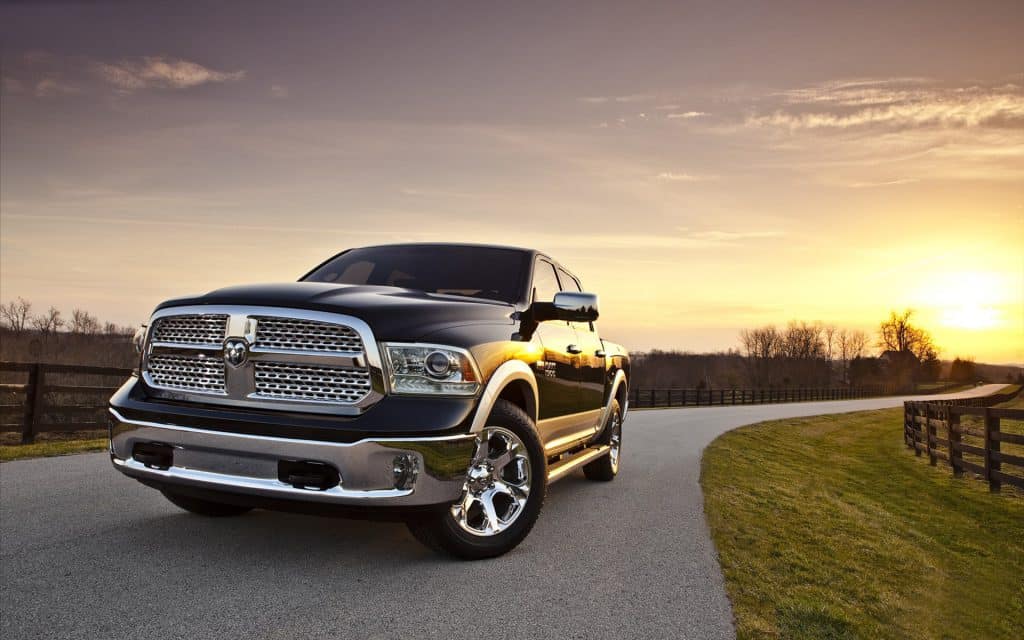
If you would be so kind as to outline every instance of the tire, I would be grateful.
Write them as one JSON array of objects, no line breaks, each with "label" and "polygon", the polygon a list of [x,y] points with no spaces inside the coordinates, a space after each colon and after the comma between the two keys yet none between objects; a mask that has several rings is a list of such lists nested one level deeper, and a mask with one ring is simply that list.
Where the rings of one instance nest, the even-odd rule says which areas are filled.
[{"label": "tire", "polygon": [[618,474],[621,448],[622,428],[621,409],[617,400],[613,400],[607,426],[596,443],[609,445],[613,448],[608,454],[583,466],[583,470],[587,479],[594,481],[601,481],[605,482],[613,480]]},{"label": "tire", "polygon": [[547,460],[533,422],[522,409],[508,401],[499,398],[482,432],[477,451],[468,469],[462,497],[443,511],[417,517],[408,521],[407,526],[414,537],[428,548],[463,559],[476,560],[499,556],[516,547],[529,533],[540,515],[547,491]]},{"label": "tire", "polygon": [[253,508],[210,501],[165,491],[162,494],[172,503],[182,509],[191,513],[207,517],[225,517],[238,516],[249,512]]}]

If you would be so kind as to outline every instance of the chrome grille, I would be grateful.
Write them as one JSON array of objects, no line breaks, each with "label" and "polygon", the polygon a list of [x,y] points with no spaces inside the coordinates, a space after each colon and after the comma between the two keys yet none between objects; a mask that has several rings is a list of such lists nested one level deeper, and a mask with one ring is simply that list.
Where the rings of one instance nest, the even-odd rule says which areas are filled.
[{"label": "chrome grille", "polygon": [[276,317],[264,317],[256,316],[256,325],[255,346],[270,349],[322,352],[362,353],[363,343],[355,330],[345,325],[299,319]]},{"label": "chrome grille", "polygon": [[[299,309],[242,305],[192,305],[158,310],[152,319],[149,340],[142,356],[141,376],[155,397],[265,410],[299,410],[312,413],[352,416],[359,415],[383,397],[383,374],[380,354],[370,327],[361,319],[343,314]],[[225,358],[225,343],[231,339],[233,358]],[[246,358],[235,358],[244,351]],[[249,347],[242,350],[240,341]]]},{"label": "chrome grille", "polygon": [[225,338],[228,320],[228,315],[219,315],[191,314],[164,317],[156,320],[153,326],[152,342],[187,344],[219,345]]},{"label": "chrome grille", "polygon": [[370,376],[368,371],[364,369],[293,364],[256,361],[254,365],[256,391],[254,396],[268,399],[291,400],[353,404],[364,398],[371,388]]},{"label": "chrome grille", "polygon": [[177,355],[154,355],[148,359],[148,372],[152,383],[160,387],[208,393],[225,393],[225,363],[218,357],[183,356]]}]

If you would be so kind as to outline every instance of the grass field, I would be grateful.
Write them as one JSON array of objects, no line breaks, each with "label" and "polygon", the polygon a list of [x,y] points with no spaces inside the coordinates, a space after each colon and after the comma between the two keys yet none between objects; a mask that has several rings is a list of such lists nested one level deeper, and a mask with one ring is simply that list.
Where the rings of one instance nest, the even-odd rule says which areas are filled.
[{"label": "grass field", "polygon": [[14,433],[3,433],[0,437],[0,462],[32,458],[65,455],[88,452],[103,451],[108,447],[105,430],[93,430],[73,433],[66,433],[40,434],[35,444],[20,445],[20,434]]},{"label": "grass field", "polygon": [[709,523],[719,553],[740,638],[1019,638],[1024,625],[1024,502],[1020,493],[990,494],[985,482],[967,478],[955,479],[948,468],[930,466],[903,445],[901,409],[767,422],[730,432],[713,442],[703,455],[702,480]]}]

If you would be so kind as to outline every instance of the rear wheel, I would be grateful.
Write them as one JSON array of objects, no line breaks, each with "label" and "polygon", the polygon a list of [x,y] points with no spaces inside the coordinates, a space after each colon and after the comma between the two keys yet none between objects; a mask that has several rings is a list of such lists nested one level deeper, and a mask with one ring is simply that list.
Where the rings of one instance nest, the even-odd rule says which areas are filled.
[{"label": "rear wheel", "polygon": [[174,493],[169,491],[162,491],[163,495],[176,506],[188,512],[207,517],[228,517],[242,515],[253,508],[210,501]]},{"label": "rear wheel", "polygon": [[622,432],[622,425],[621,410],[617,400],[613,400],[608,424],[598,443],[610,446],[609,453],[590,463],[584,465],[583,470],[586,477],[591,480],[598,481],[612,481],[618,474]]},{"label": "rear wheel", "polygon": [[505,400],[499,400],[478,439],[477,449],[468,467],[462,497],[443,512],[410,520],[408,526],[414,537],[428,547],[465,559],[481,559],[501,555],[515,547],[526,537],[539,516],[545,497],[547,481],[546,458],[532,421],[521,408]]}]

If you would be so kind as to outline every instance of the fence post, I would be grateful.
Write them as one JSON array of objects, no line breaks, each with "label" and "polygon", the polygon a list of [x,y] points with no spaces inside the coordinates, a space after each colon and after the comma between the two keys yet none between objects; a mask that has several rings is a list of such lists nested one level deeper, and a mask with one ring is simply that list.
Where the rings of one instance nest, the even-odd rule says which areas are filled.
[{"label": "fence post", "polygon": [[935,450],[933,446],[934,441],[937,436],[937,431],[932,421],[932,415],[931,404],[925,403],[925,416],[926,434],[927,450],[929,458],[929,465],[936,466],[937,462],[937,458]]},{"label": "fence post", "polygon": [[960,421],[960,414],[953,412],[950,406],[945,406],[944,410],[946,414],[946,422],[949,441],[949,449],[950,461],[953,471],[954,477],[962,477],[963,473],[962,465],[960,463],[962,460],[962,451],[958,448],[961,442]]},{"label": "fence post", "polygon": [[991,409],[985,407],[985,462],[986,478],[989,483],[990,491],[998,493],[1001,489],[1001,480],[997,477],[1002,468],[999,458],[999,454],[1001,447],[998,437],[1000,430],[1000,418],[991,414]]},{"label": "fence post", "polygon": [[34,442],[37,422],[42,411],[44,367],[39,363],[33,363],[29,371],[28,381],[26,389],[24,421],[21,440],[21,444],[30,444]]},{"label": "fence post", "polygon": [[921,459],[921,424],[918,420],[918,418],[921,414],[921,405],[917,402],[912,402],[910,405],[910,421],[913,426],[913,455]]},{"label": "fence post", "polygon": [[911,432],[911,425],[912,421],[910,415],[910,405],[908,402],[904,402],[904,436],[905,444],[908,448],[912,447]]}]

